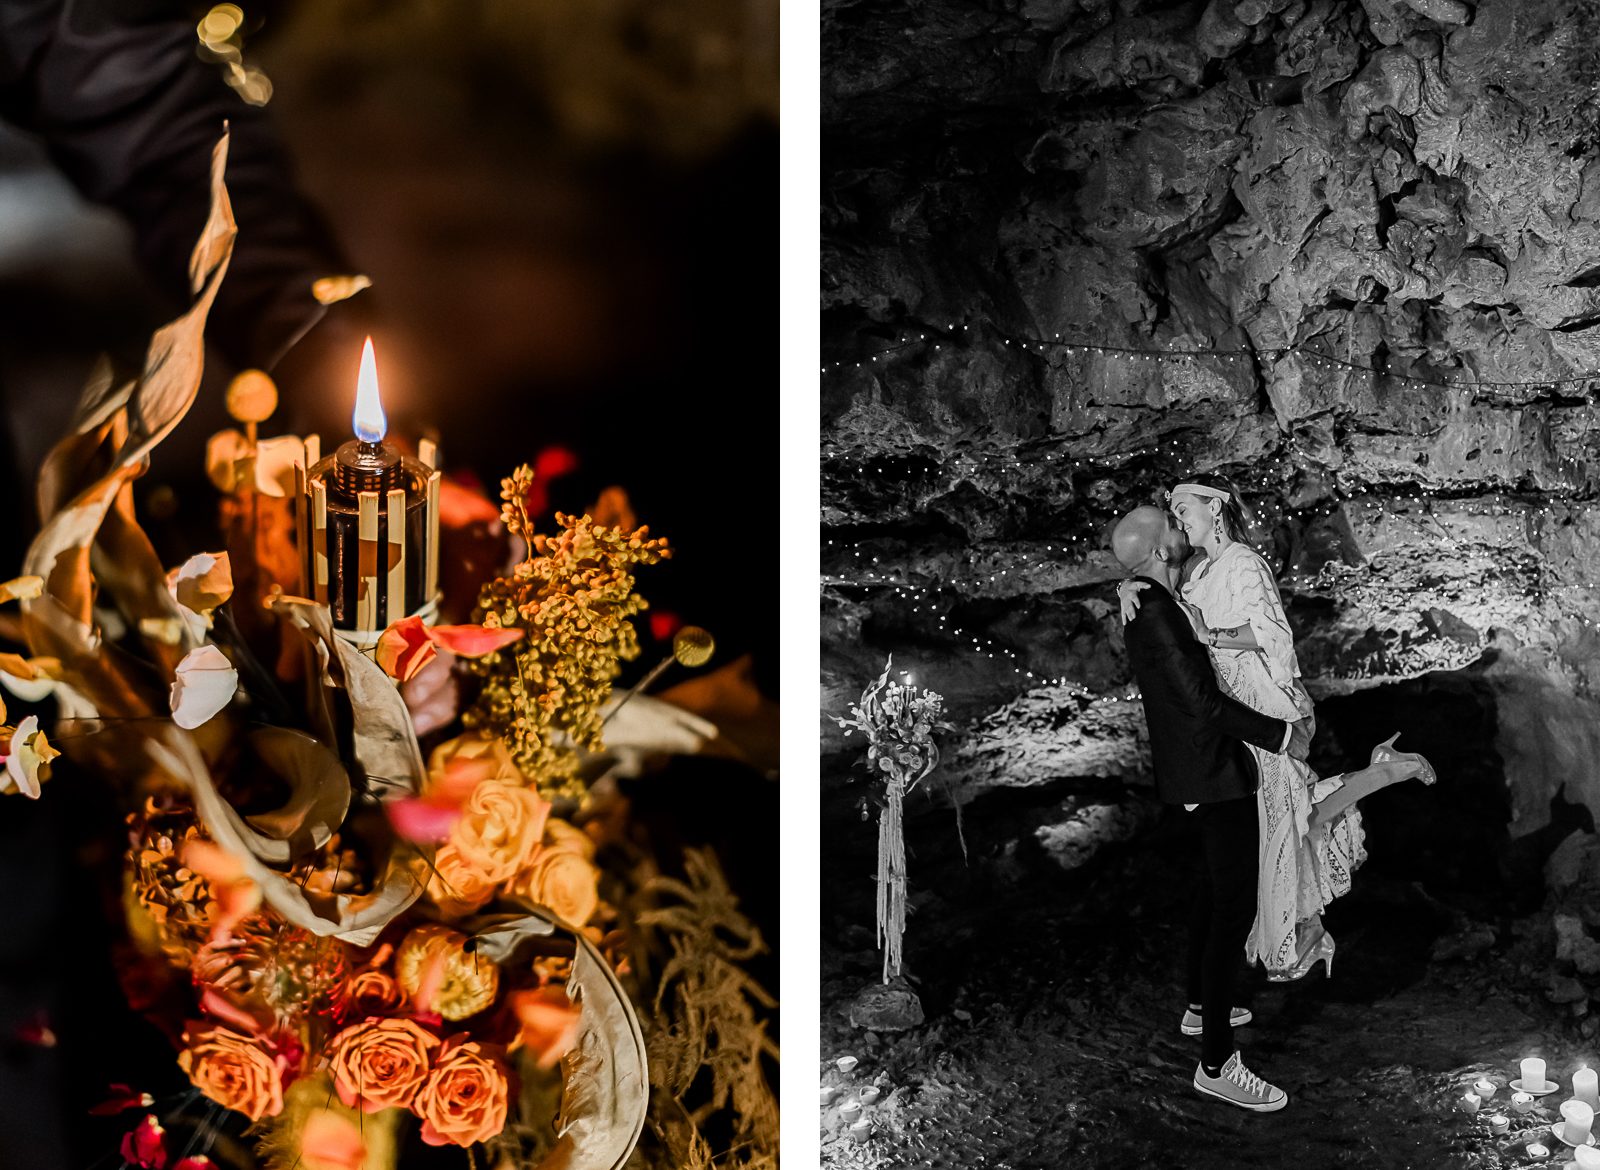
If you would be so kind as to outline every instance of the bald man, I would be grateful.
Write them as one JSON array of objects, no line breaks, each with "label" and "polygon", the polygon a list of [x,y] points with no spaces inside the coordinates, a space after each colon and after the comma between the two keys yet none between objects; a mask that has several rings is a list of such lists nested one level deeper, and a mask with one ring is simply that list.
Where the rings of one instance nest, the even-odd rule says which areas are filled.
[{"label": "bald man", "polygon": [[1249,1010],[1234,1007],[1235,974],[1256,912],[1259,832],[1255,793],[1260,780],[1246,744],[1304,758],[1309,738],[1307,725],[1267,717],[1222,693],[1207,653],[1175,595],[1190,547],[1171,514],[1155,507],[1140,507],[1118,521],[1112,535],[1112,552],[1134,578],[1159,587],[1147,590],[1137,614],[1122,629],[1129,659],[1142,693],[1158,796],[1165,803],[1184,806],[1198,831],[1201,848],[1190,916],[1187,964],[1188,1006],[1180,1026],[1184,1034],[1202,1036],[1201,1058],[1193,1082],[1198,1091],[1247,1110],[1270,1113],[1287,1105],[1287,1094],[1246,1069],[1234,1043],[1233,1028],[1250,1022]]}]

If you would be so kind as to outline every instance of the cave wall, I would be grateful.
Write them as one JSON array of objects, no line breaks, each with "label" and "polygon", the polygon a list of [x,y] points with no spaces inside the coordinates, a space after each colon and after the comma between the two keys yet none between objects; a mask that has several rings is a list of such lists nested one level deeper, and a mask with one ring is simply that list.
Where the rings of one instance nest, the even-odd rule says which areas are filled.
[{"label": "cave wall", "polygon": [[[1600,185],[1593,13],[1580,0],[1222,0],[1187,4],[1062,0],[826,0],[823,6],[822,709],[842,712],[893,651],[897,668],[947,695],[957,726],[941,766],[961,796],[1067,780],[1143,776],[1149,766],[1110,589],[1119,572],[1104,548],[1106,524],[1195,469],[1232,476],[1255,513],[1258,545],[1278,569],[1309,687],[1320,698],[1442,674],[1491,688],[1514,838],[1547,828],[1553,799],[1600,811],[1600,566],[1594,371],[1600,370]],[[824,719],[825,776],[838,774],[855,752]]]}]

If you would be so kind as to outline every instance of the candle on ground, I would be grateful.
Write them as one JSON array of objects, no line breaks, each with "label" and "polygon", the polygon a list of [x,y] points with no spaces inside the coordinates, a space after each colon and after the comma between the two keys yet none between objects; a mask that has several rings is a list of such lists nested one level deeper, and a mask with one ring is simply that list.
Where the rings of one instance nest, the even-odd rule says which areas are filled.
[{"label": "candle on ground", "polygon": [[1573,1090],[1574,1098],[1586,1104],[1592,1109],[1600,1109],[1600,1076],[1593,1070],[1583,1065],[1573,1076]]},{"label": "candle on ground", "polygon": [[1533,1094],[1542,1093],[1547,1087],[1545,1081],[1546,1063],[1542,1058],[1528,1057],[1520,1062],[1522,1085],[1523,1090]]},{"label": "candle on ground", "polygon": [[1570,1145],[1583,1146],[1589,1138],[1595,1112],[1581,1101],[1570,1100],[1562,1104],[1561,1111],[1564,1121],[1561,1134],[1563,1141]]},{"label": "candle on ground", "polygon": [[1516,1092],[1511,1099],[1511,1107],[1513,1111],[1520,1114],[1528,1112],[1533,1106],[1535,1100],[1532,1095],[1525,1092]]},{"label": "candle on ground", "polygon": [[1461,1099],[1461,1107],[1464,1112],[1471,1114],[1477,1112],[1482,1104],[1481,1099],[1476,1093],[1468,1091]]},{"label": "candle on ground", "polygon": [[1488,1120],[1491,1132],[1497,1135],[1506,1133],[1509,1129],[1510,1121],[1509,1117],[1503,1114],[1494,1114],[1489,1116]]},{"label": "candle on ground", "polygon": [[1491,1100],[1497,1092],[1497,1085],[1492,1081],[1486,1078],[1481,1078],[1473,1084],[1473,1091],[1485,1102]]},{"label": "candle on ground", "polygon": [[1549,1156],[1549,1149],[1541,1143],[1535,1142],[1528,1145],[1526,1151],[1527,1155],[1533,1159],[1541,1159]]}]

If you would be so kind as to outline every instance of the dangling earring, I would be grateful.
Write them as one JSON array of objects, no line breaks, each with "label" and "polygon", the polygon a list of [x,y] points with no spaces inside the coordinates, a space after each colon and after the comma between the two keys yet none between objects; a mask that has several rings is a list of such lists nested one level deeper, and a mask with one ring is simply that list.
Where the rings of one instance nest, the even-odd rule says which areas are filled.
[{"label": "dangling earring", "polygon": [[1223,536],[1223,519],[1219,512],[1214,518],[1213,527],[1214,535],[1214,539],[1220,541]]}]

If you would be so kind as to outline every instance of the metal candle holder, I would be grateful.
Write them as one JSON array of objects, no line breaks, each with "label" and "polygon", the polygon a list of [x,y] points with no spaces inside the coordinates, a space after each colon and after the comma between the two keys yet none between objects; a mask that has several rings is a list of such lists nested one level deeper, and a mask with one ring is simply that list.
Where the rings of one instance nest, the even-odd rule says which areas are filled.
[{"label": "metal candle holder", "polygon": [[334,628],[354,643],[370,646],[390,623],[415,613],[428,621],[437,613],[440,476],[434,443],[421,442],[417,459],[402,455],[384,441],[349,440],[328,457],[321,457],[319,436],[304,439],[304,458],[296,463],[296,523],[304,575],[313,600],[330,608]]}]

